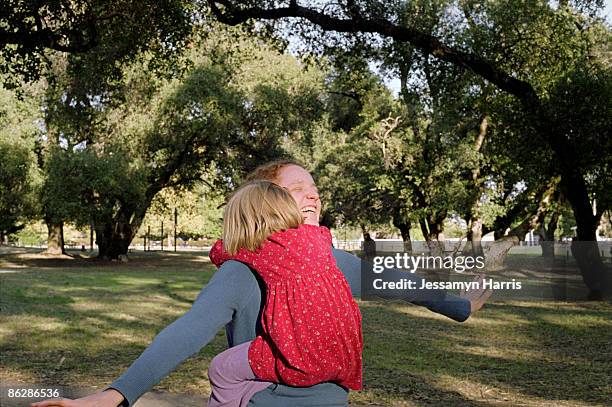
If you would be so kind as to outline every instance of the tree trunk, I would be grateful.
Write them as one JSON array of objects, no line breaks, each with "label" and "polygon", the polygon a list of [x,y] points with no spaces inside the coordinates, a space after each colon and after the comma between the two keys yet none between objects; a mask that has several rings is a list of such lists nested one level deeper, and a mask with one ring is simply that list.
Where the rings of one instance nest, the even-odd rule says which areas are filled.
[{"label": "tree trunk", "polygon": [[540,238],[539,242],[542,250],[542,257],[549,258],[554,258],[555,253],[554,250],[554,240],[550,240],[543,238],[542,234],[539,234]]},{"label": "tree trunk", "polygon": [[502,268],[506,257],[510,249],[519,243],[519,238],[513,235],[511,236],[505,236],[495,241],[490,245],[488,245],[484,251],[485,259],[485,266],[488,271],[497,270]]},{"label": "tree trunk", "polygon": [[361,222],[360,221],[360,226],[362,233],[362,235],[366,235],[364,234],[368,233],[368,230],[365,224]]},{"label": "tree trunk", "polygon": [[[481,160],[479,159],[477,164],[472,171],[472,206],[469,212],[467,240],[469,241],[470,249],[472,253],[475,257],[484,255],[482,247],[483,224],[480,218],[481,214],[482,205],[481,201],[483,181],[481,178]],[[480,151],[484,142],[485,137],[487,133],[489,118],[485,112],[479,126],[479,131],[474,144],[474,150],[480,158]]]},{"label": "tree trunk", "polygon": [[98,257],[105,259],[111,259],[102,253],[108,253],[108,248],[110,244],[110,237],[112,230],[112,224],[110,223],[100,224],[96,222],[94,225],[95,235],[95,243],[98,248]]},{"label": "tree trunk", "polygon": [[445,238],[443,232],[443,223],[446,216],[445,212],[436,214],[429,215],[425,221],[426,230],[428,231],[426,238],[427,244],[429,248],[430,255],[435,256],[442,256],[445,251],[445,243],[444,245]]},{"label": "tree trunk", "polygon": [[421,230],[423,236],[426,242],[428,243],[430,239],[429,231],[427,227],[427,225],[424,219],[419,219],[419,226]]},{"label": "tree trunk", "polygon": [[566,171],[562,176],[561,183],[564,195],[568,200],[572,207],[577,227],[577,235],[572,242],[571,251],[579,267],[585,284],[589,289],[589,300],[600,300],[610,294],[610,276],[606,275],[606,268],[601,259],[596,239],[596,232],[600,217],[596,214],[594,215],[584,180],[582,176],[573,172]]},{"label": "tree trunk", "polygon": [[411,224],[406,222],[398,221],[394,221],[394,224],[399,230],[403,241],[404,251],[408,253],[412,253],[412,244],[411,240],[410,233]]},{"label": "tree trunk", "polygon": [[467,239],[470,243],[471,249],[473,256],[483,256],[484,254],[482,246],[482,231],[483,227],[482,220],[473,218],[470,219],[468,231],[467,235]]},{"label": "tree trunk", "polygon": [[430,255],[435,256],[441,256],[444,252],[445,249],[444,244],[444,234],[438,228],[435,224],[432,224],[423,220],[420,223],[421,229],[425,238],[427,246],[428,246]]},{"label": "tree trunk", "polygon": [[94,226],[92,221],[89,226],[89,245],[90,249],[89,250],[90,252],[93,251],[94,243]]},{"label": "tree trunk", "polygon": [[134,231],[130,224],[117,224],[113,222],[108,222],[102,225],[96,225],[96,242],[99,250],[98,257],[107,260],[117,259],[121,255],[128,254],[129,246],[137,230],[137,227]]},{"label": "tree trunk", "polygon": [[46,253],[54,255],[60,255],[65,254],[63,232],[63,222],[55,223],[47,220],[46,223],[48,230],[47,248]]},{"label": "tree trunk", "polygon": [[536,212],[524,219],[521,223],[510,230],[507,236],[502,236],[498,238],[497,234],[502,231],[496,231],[496,240],[484,250],[485,258],[485,265],[488,270],[495,270],[501,268],[510,249],[524,239],[525,234],[537,226],[542,224],[545,217],[548,212],[551,202],[551,198],[555,196],[557,182],[553,180],[543,194],[540,200]]},{"label": "tree trunk", "polygon": [[494,240],[496,241],[500,239],[505,236],[506,230],[504,229],[497,229],[493,231],[494,235]]},{"label": "tree trunk", "polygon": [[542,224],[538,230],[539,242],[541,246],[542,250],[542,256],[548,258],[554,258],[554,236],[557,226],[559,216],[558,212],[553,212],[551,219],[547,225]]},{"label": "tree trunk", "polygon": [[104,259],[118,259],[120,255],[127,255],[129,247],[139,228],[144,217],[144,212],[140,211],[137,213],[121,208],[115,217],[104,222],[95,224],[96,237],[96,241],[99,250],[98,257]]}]

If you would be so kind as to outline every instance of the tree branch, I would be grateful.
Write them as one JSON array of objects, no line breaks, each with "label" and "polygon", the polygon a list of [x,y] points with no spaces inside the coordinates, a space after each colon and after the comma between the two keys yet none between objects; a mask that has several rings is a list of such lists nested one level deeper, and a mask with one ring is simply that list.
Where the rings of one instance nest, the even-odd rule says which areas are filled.
[{"label": "tree branch", "polygon": [[46,7],[46,2],[35,1],[24,10],[10,9],[3,7],[1,11],[10,13],[5,19],[8,24],[0,28],[0,47],[9,44],[19,45],[28,50],[34,50],[42,48],[47,48],[65,52],[78,53],[87,52],[98,44],[97,37],[97,23],[102,20],[112,18],[120,14],[115,12],[105,16],[97,16],[89,7],[83,12],[75,13],[74,9],[70,7],[62,8],[64,14],[58,12],[50,17],[52,21],[51,23],[41,15],[40,11]]},{"label": "tree branch", "polygon": [[360,109],[363,108],[363,103],[360,96],[356,92],[352,92],[332,91],[328,91],[327,93],[346,97],[351,99],[355,101],[358,105]]},{"label": "tree branch", "polygon": [[72,35],[77,34],[84,41],[75,42],[71,41],[67,44],[61,44],[67,40],[68,35],[61,34],[48,29],[44,29],[40,31],[33,31],[25,32],[21,31],[15,32],[0,29],[0,46],[11,44],[20,45],[29,50],[32,50],[40,47],[52,49],[59,51],[79,53],[88,51],[97,45],[97,41],[95,36],[85,41],[83,32],[71,31]]},{"label": "tree branch", "polygon": [[[326,31],[375,33],[402,42],[408,42],[427,54],[470,70],[476,74],[493,83],[501,89],[519,98],[529,106],[539,107],[540,101],[533,87],[527,82],[517,79],[498,68],[492,63],[471,53],[447,46],[437,38],[413,28],[404,27],[396,25],[387,20],[358,18],[344,19],[330,16],[316,10],[300,6],[295,2],[291,2],[289,7],[281,7],[268,9],[259,7],[239,8],[231,2],[226,0],[208,0],[212,10],[218,20],[229,25],[237,25],[251,19],[264,19],[273,20],[285,18],[303,18],[317,25]],[[219,4],[224,7],[223,11],[219,8]]]}]

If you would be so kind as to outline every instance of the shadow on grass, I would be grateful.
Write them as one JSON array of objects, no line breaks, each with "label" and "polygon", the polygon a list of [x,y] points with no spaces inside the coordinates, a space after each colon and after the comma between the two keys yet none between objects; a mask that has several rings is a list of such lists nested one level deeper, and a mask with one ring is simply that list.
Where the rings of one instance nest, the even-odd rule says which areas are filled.
[{"label": "shadow on grass", "polygon": [[365,303],[362,309],[364,317],[365,369],[368,388],[381,388],[397,399],[418,400],[424,396],[439,398],[443,395],[449,399],[440,399],[440,404],[456,405],[465,402],[465,394],[472,394],[470,404],[481,397],[469,387],[492,388],[506,397],[517,398],[512,404],[518,404],[523,396],[546,400],[569,400],[604,403],[610,399],[611,370],[612,365],[609,345],[612,341],[609,306],[579,307],[567,316],[576,322],[593,318],[602,320],[591,326],[581,322],[582,328],[568,329],[563,322],[553,323],[547,320],[549,315],[566,315],[562,308],[557,313],[530,303],[524,307],[501,304],[490,304],[480,316],[481,321],[497,320],[497,324],[485,325],[477,322],[460,324],[433,318],[421,318],[396,310],[408,307],[402,304]]},{"label": "shadow on grass", "polygon": [[[534,302],[490,303],[474,318],[463,324],[444,319],[422,308],[401,303],[363,302],[361,306],[364,324],[364,377],[365,391],[351,395],[352,402],[390,405],[405,401],[418,405],[486,406],[519,404],[569,400],[573,403],[604,403],[611,398],[612,357],[610,346],[612,342],[612,307],[606,303],[576,303]],[[3,369],[23,373],[43,384],[73,385],[86,379],[91,383],[108,383],[124,371],[146,347],[156,334],[186,311],[212,273],[214,267],[202,263],[200,256],[173,258],[151,254],[111,267],[93,262],[63,270],[49,269],[1,275],[0,300],[3,335],[0,347],[0,358]],[[220,333],[215,340],[164,382],[163,387],[178,391],[206,380],[206,369],[211,358],[226,347],[224,335]]]},{"label": "shadow on grass", "polygon": [[0,267],[5,268],[37,269],[41,270],[48,269],[66,269],[79,268],[90,269],[94,268],[118,271],[158,268],[164,268],[168,267],[187,270],[202,269],[206,264],[210,264],[208,257],[208,252],[201,251],[185,252],[133,252],[128,255],[128,262],[112,261],[97,258],[95,252],[68,251],[66,255],[57,256],[53,255],[46,255],[42,249],[29,249],[7,248],[0,255]]},{"label": "shadow on grass", "polygon": [[[3,371],[20,372],[42,384],[75,385],[83,376],[104,383],[117,376],[134,361],[158,332],[188,310],[195,297],[212,273],[189,270],[180,273],[160,271],[145,273],[141,271],[118,272],[96,268],[84,270],[49,270],[1,275],[0,314],[3,327],[0,355]],[[179,376],[177,381],[193,380],[193,369],[201,380],[206,379],[206,367],[213,356],[224,349],[226,342],[222,333],[190,363],[189,372]],[[194,368],[197,363],[202,368]]]}]

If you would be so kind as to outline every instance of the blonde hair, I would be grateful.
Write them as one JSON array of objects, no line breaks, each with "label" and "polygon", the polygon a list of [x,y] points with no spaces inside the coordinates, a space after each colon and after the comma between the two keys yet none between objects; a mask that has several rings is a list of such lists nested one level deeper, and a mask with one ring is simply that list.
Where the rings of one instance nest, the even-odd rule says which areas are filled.
[{"label": "blonde hair", "polygon": [[260,180],[249,182],[240,187],[230,198],[224,211],[223,250],[232,255],[242,248],[252,251],[260,247],[268,236],[277,231],[297,227],[303,223],[303,216],[291,195],[283,188],[269,181]]}]

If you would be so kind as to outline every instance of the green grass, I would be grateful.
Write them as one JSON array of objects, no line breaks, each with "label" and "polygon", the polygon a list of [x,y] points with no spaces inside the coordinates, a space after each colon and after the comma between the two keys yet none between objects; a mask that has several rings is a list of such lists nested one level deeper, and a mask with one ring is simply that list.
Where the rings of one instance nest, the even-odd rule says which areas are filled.
[{"label": "green grass", "polygon": [[[351,393],[351,403],[402,406],[438,405],[535,405],[605,405],[612,397],[612,305],[608,303],[578,302],[514,302],[490,302],[481,312],[462,325],[422,308],[401,303],[381,302],[361,302],[364,327],[364,391]],[[89,385],[102,387],[122,373],[161,329],[185,312],[214,271],[204,256],[163,254],[136,255],[127,263],[102,263],[85,259],[47,259],[35,253],[4,254],[0,258],[0,269],[19,272],[0,274],[0,377],[3,381],[63,385]],[[182,393],[208,394],[207,366],[213,356],[226,347],[224,334],[220,332],[211,344],[161,382],[156,389]]]}]

